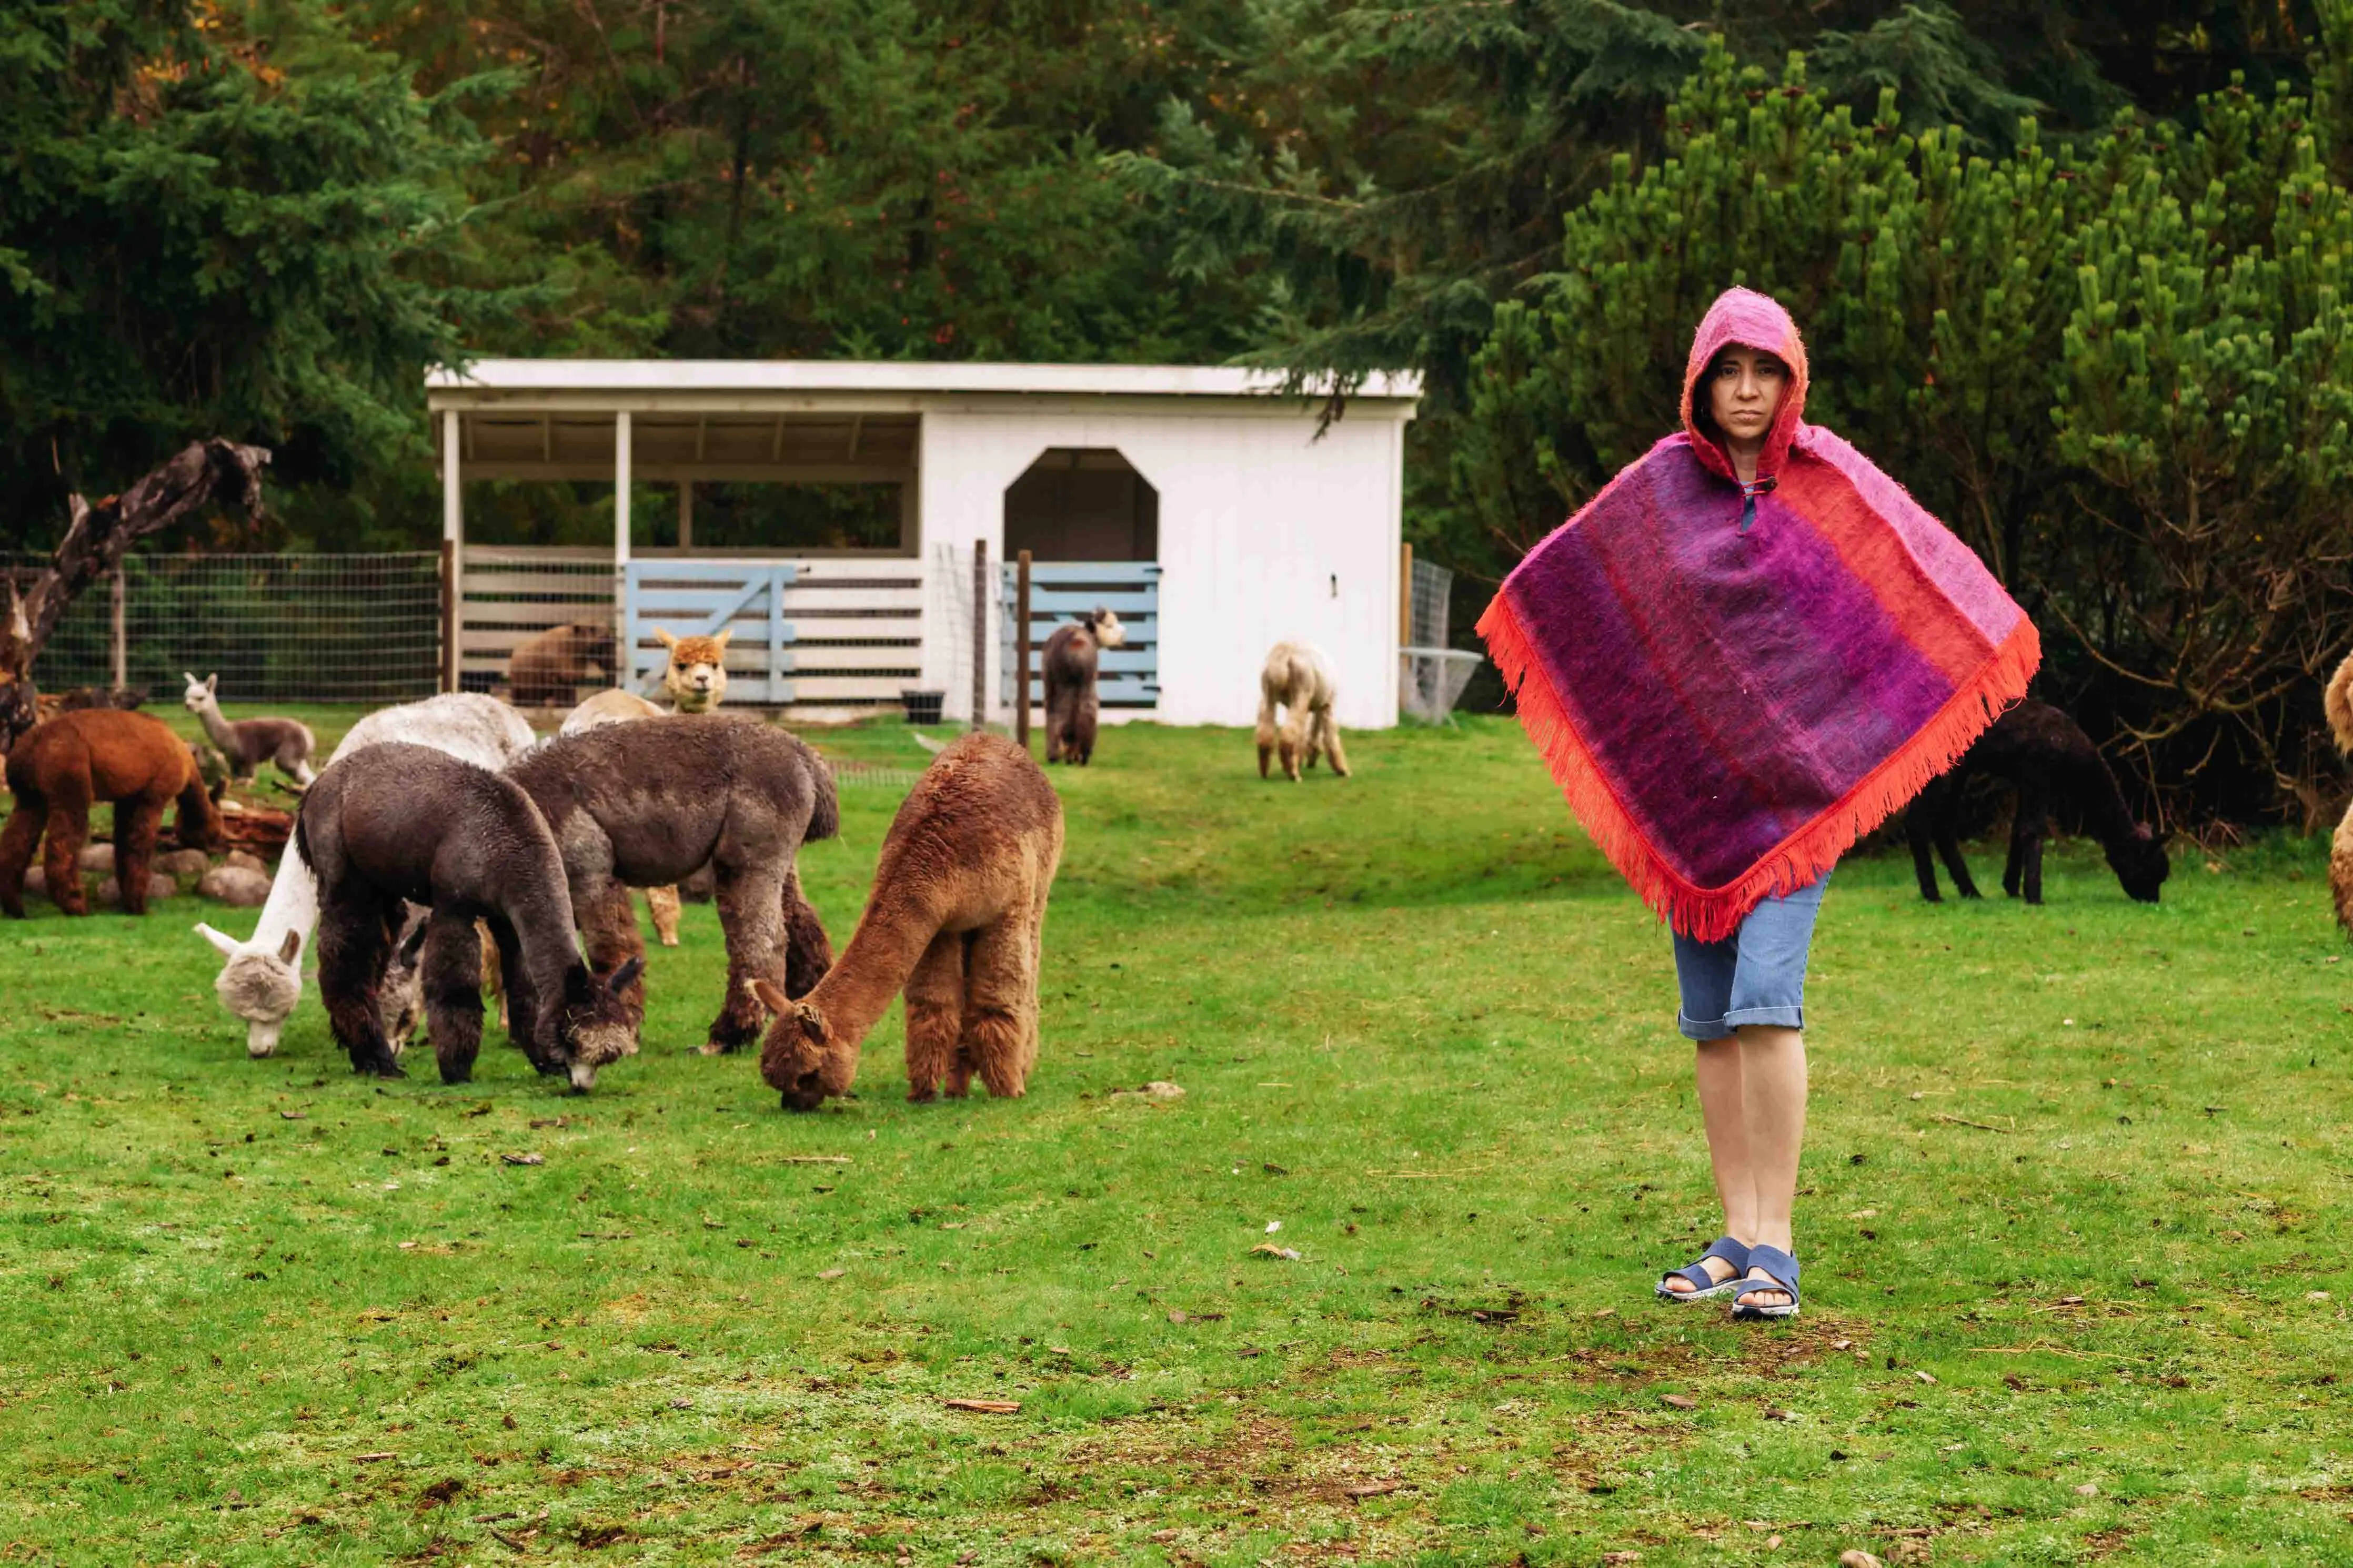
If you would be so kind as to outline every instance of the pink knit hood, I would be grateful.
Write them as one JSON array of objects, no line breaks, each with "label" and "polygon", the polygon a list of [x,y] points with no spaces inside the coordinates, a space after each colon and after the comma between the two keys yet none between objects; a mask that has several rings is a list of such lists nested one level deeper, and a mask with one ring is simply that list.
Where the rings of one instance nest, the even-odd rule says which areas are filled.
[{"label": "pink knit hood", "polygon": [[1707,469],[1737,483],[1729,455],[1718,440],[1704,434],[1694,417],[1701,381],[1718,354],[1729,346],[1737,345],[1773,353],[1790,370],[1790,381],[1767,436],[1756,471],[1759,486],[1778,477],[1790,447],[1800,433],[1809,377],[1806,350],[1795,322],[1779,302],[1763,294],[1737,286],[1720,294],[1697,328],[1687,362],[1680,408],[1683,426],[1694,453]]}]

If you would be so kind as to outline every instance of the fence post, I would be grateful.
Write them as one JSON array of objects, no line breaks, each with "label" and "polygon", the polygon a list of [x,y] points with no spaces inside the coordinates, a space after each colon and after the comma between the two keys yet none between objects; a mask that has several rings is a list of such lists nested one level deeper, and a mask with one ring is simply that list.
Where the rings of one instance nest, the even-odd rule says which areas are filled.
[{"label": "fence post", "polygon": [[1032,552],[1027,549],[1018,552],[1017,574],[1016,637],[1017,660],[1015,688],[1015,737],[1026,752],[1029,742],[1031,706],[1029,693],[1031,659],[1031,580]]},{"label": "fence post", "polygon": [[976,731],[984,728],[986,721],[986,684],[989,623],[988,613],[988,549],[985,538],[975,542],[974,570],[974,613],[973,707],[971,728]]},{"label": "fence post", "polygon": [[117,694],[127,688],[126,590],[125,576],[128,563],[119,562],[111,575],[111,632],[112,686]]},{"label": "fence post", "polygon": [[1413,548],[1409,542],[1401,544],[1401,560],[1399,584],[1399,626],[1398,647],[1413,646]]},{"label": "fence post", "polygon": [[454,540],[446,537],[441,541],[439,559],[440,599],[440,628],[442,653],[440,690],[455,693],[459,689],[459,659],[457,635],[457,605],[456,547]]}]

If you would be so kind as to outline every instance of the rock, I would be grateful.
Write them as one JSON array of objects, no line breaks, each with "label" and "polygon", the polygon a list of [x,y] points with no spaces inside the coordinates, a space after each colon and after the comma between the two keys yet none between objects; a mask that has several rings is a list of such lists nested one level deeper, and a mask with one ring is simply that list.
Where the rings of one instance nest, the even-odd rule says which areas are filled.
[{"label": "rock", "polygon": [[210,858],[202,850],[184,848],[159,855],[154,863],[157,869],[175,877],[202,877],[210,868]]},{"label": "rock", "polygon": [[47,899],[48,895],[45,869],[37,865],[27,869],[24,885],[26,896]]},{"label": "rock", "polygon": [[244,850],[231,850],[225,858],[225,865],[228,868],[259,873],[269,875],[269,866],[259,857]]},{"label": "rock", "polygon": [[1113,1096],[1134,1095],[1152,1101],[1168,1101],[1183,1098],[1186,1091],[1177,1084],[1165,1080],[1153,1080],[1134,1088],[1114,1088],[1111,1092]]},{"label": "rock", "polygon": [[1841,1553],[1838,1561],[1839,1568],[1884,1568],[1882,1560],[1874,1554],[1859,1549],[1851,1549]]},{"label": "rock", "polygon": [[114,851],[112,844],[100,842],[86,845],[79,853],[78,864],[82,871],[111,874],[114,869]]},{"label": "rock", "polygon": [[[179,889],[176,879],[159,872],[150,872],[148,898],[151,902],[178,896]],[[102,906],[119,907],[121,901],[118,879],[111,875],[100,886],[96,901]]]},{"label": "rock", "polygon": [[231,865],[210,869],[198,882],[195,890],[198,895],[237,908],[258,907],[266,901],[272,885],[270,879],[260,871]]}]

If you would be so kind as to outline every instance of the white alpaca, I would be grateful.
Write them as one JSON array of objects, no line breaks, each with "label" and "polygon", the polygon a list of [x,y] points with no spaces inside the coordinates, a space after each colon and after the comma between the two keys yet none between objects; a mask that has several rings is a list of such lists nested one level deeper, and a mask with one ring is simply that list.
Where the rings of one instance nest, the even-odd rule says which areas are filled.
[{"label": "white alpaca", "polygon": [[[592,695],[571,712],[560,727],[560,735],[570,735],[612,724],[664,715],[666,710],[649,700],[626,690],[610,689]],[[678,947],[681,904],[680,892],[675,885],[643,889],[659,942],[665,947]],[[719,676],[719,689],[723,691],[724,671]]]},{"label": "white alpaca", "polygon": [[[300,953],[319,919],[317,883],[290,838],[252,938],[243,942],[201,921],[194,929],[227,960],[216,982],[216,993],[227,1010],[248,1023],[248,1056],[266,1058],[275,1051],[281,1030],[301,995]],[[406,742],[428,746],[496,772],[533,742],[532,728],[518,711],[492,698],[476,694],[448,694],[371,713],[356,722],[337,747],[331,761],[377,742]]]},{"label": "white alpaca", "polygon": [[[1328,754],[1334,774],[1346,778],[1349,771],[1334,712],[1337,690],[1328,660],[1314,644],[1284,641],[1272,647],[1261,673],[1261,700],[1255,731],[1261,778],[1268,776],[1270,758],[1279,746],[1283,771],[1291,781],[1299,782],[1303,768],[1313,768],[1319,749]],[[1278,731],[1276,713],[1279,706],[1288,710]]]}]

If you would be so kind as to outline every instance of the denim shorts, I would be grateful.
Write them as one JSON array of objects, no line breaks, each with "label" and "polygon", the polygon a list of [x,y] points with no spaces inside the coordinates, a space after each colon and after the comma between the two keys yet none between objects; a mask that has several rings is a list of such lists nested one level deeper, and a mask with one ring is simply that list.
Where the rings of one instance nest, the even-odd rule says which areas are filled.
[{"label": "denim shorts", "polygon": [[1744,1024],[1803,1029],[1804,983],[1811,937],[1829,878],[1828,872],[1810,886],[1761,901],[1744,919],[1734,937],[1705,942],[1675,932],[1673,942],[1680,995],[1678,1027],[1685,1037],[1701,1041],[1728,1037]]}]

